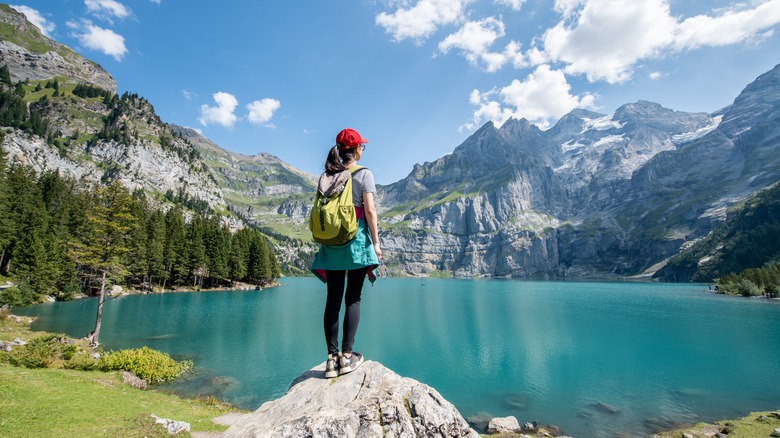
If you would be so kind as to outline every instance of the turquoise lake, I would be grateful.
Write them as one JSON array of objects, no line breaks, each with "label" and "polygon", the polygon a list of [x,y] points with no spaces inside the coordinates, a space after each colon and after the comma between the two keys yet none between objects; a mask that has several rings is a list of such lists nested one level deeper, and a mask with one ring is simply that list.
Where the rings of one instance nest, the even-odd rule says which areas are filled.
[{"label": "turquoise lake", "polygon": [[[647,436],[661,427],[742,416],[752,411],[780,409],[780,301],[760,298],[727,297],[710,292],[706,285],[617,282],[553,282],[380,278],[373,289],[367,284],[363,292],[361,320],[354,349],[400,374],[433,386],[468,418],[484,412],[492,416],[514,415],[521,423],[531,421],[561,426],[563,432],[576,437]],[[249,410],[283,395],[292,379],[323,361],[327,353],[321,326],[326,287],[315,278],[283,278],[281,286],[267,290],[135,295],[106,300],[100,339],[105,349],[135,348],[146,345],[195,362],[196,372],[165,388],[186,395],[213,395]],[[32,329],[66,333],[81,338],[94,329],[96,298],[16,309],[14,313],[38,316]]]}]

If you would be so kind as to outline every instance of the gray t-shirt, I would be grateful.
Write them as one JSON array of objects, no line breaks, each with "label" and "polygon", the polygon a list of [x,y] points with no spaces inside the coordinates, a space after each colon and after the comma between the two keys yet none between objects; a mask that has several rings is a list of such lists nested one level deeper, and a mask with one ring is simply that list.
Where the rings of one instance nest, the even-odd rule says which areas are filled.
[{"label": "gray t-shirt", "polygon": [[376,188],[374,178],[372,173],[369,169],[365,168],[352,175],[352,192],[353,204],[359,207],[363,207],[363,193],[367,192],[370,193],[376,193]]}]

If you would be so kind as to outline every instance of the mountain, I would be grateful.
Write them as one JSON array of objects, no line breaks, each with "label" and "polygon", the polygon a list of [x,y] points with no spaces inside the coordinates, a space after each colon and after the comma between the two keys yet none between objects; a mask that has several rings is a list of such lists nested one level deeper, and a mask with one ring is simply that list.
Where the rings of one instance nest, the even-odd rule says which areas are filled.
[{"label": "mountain", "polygon": [[780,184],[776,184],[762,191],[729,210],[726,222],[704,238],[689,246],[670,259],[669,263],[657,273],[657,277],[669,281],[711,281],[731,273],[738,273],[747,269],[763,267],[767,262],[780,260]]},{"label": "mountain", "polygon": [[0,4],[0,66],[7,66],[11,81],[21,86],[23,97],[13,97],[0,102],[0,110],[10,114],[15,105],[21,106],[24,118],[42,120],[37,130],[30,129],[25,121],[11,124],[2,137],[2,147],[9,160],[29,165],[38,172],[57,169],[62,175],[90,184],[110,180],[118,180],[129,189],[146,191],[149,199],[165,208],[173,201],[198,210],[206,209],[214,212],[234,229],[249,224],[261,225],[271,235],[281,262],[300,269],[315,246],[288,237],[303,230],[290,227],[290,216],[300,222],[308,203],[307,194],[314,191],[314,177],[297,170],[268,154],[260,154],[250,157],[228,152],[201,136],[194,130],[165,123],[159,118],[150,102],[136,94],[116,95],[116,82],[102,67],[81,57],[70,49],[46,37],[21,14],[6,5]]},{"label": "mountain", "polygon": [[[201,135],[193,129],[171,125],[175,132],[194,146],[223,192],[224,198],[234,212],[258,224],[282,233],[290,230],[290,219],[299,222],[306,218],[312,194],[316,189],[316,177],[295,168],[272,155],[265,153],[248,156],[227,151]],[[300,237],[311,237],[307,234]]]},{"label": "mountain", "polygon": [[488,122],[449,155],[415,167],[405,179],[381,188],[378,198],[382,217],[388,224],[382,237],[387,248],[385,261],[390,271],[420,276],[440,272],[463,276],[563,278],[567,277],[651,275],[683,247],[707,235],[725,220],[727,209],[780,179],[780,150],[777,139],[780,104],[780,66],[748,85],[729,107],[712,114],[676,112],[645,100],[623,106],[610,115],[575,109],[546,132],[523,120],[510,120],[499,128]]},{"label": "mountain", "polygon": [[173,131],[191,144],[198,152],[213,179],[221,189],[227,209],[245,222],[257,227],[271,237],[276,248],[277,258],[288,274],[300,274],[307,271],[316,249],[308,229],[308,214],[316,187],[316,177],[295,168],[272,155],[264,153],[248,156],[227,151],[190,128],[171,125]]}]

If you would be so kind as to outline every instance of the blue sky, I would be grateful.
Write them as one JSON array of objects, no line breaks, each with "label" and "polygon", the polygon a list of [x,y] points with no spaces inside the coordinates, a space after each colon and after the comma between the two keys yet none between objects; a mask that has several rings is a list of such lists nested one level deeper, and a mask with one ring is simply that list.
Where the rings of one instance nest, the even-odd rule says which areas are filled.
[{"label": "blue sky", "polygon": [[191,127],[227,150],[248,155],[267,152],[304,171],[320,174],[327,151],[341,128],[353,127],[370,141],[361,163],[373,169],[380,185],[404,179],[416,163],[430,162],[449,153],[484,123],[524,117],[544,130],[576,106],[608,114],[624,104],[647,99],[674,110],[712,112],[730,104],[748,83],[780,62],[780,0],[375,0],[295,2],[280,0],[206,2],[198,0],[34,0],[11,3],[51,37],[103,66],[117,80],[119,92],[137,93],[148,99],[165,122]]}]

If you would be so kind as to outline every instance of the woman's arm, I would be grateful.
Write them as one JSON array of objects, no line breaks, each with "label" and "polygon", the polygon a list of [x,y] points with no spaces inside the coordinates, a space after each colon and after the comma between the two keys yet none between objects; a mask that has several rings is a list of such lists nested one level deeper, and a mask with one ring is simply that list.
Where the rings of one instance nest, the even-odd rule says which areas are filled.
[{"label": "woman's arm", "polygon": [[363,194],[364,212],[376,254],[378,259],[381,259],[382,255],[382,249],[381,251],[378,230],[378,219],[374,202],[374,194],[370,192],[364,192]]}]

